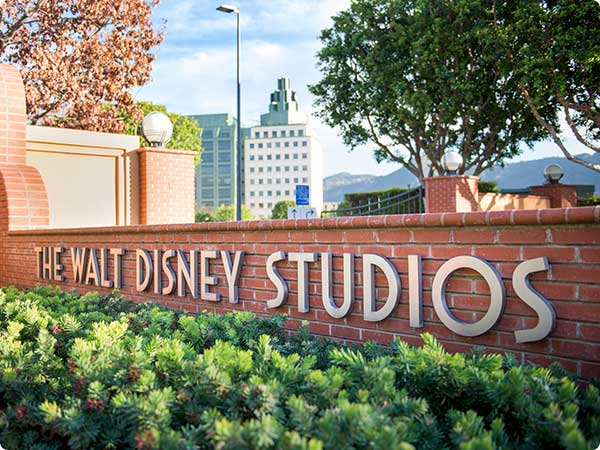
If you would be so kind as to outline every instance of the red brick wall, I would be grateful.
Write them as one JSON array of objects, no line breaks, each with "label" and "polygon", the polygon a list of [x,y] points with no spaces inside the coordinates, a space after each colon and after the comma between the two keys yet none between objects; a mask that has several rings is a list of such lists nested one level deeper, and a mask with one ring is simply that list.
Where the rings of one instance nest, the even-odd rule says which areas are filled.
[{"label": "red brick wall", "polygon": [[[290,316],[287,327],[297,329],[307,319],[313,332],[342,340],[389,343],[394,336],[418,345],[420,333],[431,332],[451,351],[462,351],[481,345],[492,351],[512,351],[520,361],[529,361],[545,365],[557,361],[583,378],[600,377],[600,207],[582,208],[389,216],[303,220],[286,220],[58,230],[19,231],[0,234],[0,284],[29,288],[41,282],[37,277],[35,247],[66,247],[63,257],[66,281],[58,284],[65,289],[111,291],[107,289],[73,283],[69,247],[118,248],[128,249],[123,261],[123,293],[130,299],[157,301],[169,307],[194,312],[201,310],[220,312],[244,309],[260,314],[284,313]],[[333,252],[334,296],[340,305],[343,297],[342,253],[348,252],[357,255],[372,253],[388,257],[399,273],[402,285],[401,300],[391,316],[382,322],[365,322],[362,316],[362,265],[359,256],[356,261],[356,300],[351,314],[344,319],[333,319],[325,311],[322,304],[320,262],[309,263],[310,312],[297,312],[296,263],[284,262],[277,266],[289,285],[290,296],[286,305],[275,309],[266,309],[266,301],[275,297],[276,289],[266,275],[265,263],[268,255],[279,250],[286,252]],[[484,258],[498,269],[506,286],[507,300],[503,317],[490,331],[480,337],[466,338],[455,335],[440,322],[432,306],[431,286],[434,273],[447,259],[459,255],[472,255]],[[210,271],[218,276],[219,285],[212,290],[222,294],[222,301],[212,302],[173,295],[163,296],[135,291],[135,251],[139,249],[244,250],[246,254],[239,284],[239,304],[230,304],[223,267],[220,262],[211,264]],[[525,344],[516,344],[514,330],[534,327],[538,318],[515,294],[511,285],[512,272],[520,261],[546,255],[551,270],[531,275],[531,285],[552,303],[557,317],[555,328],[546,340]],[[464,270],[455,273],[447,287],[448,304],[455,315],[466,322],[482,318],[489,302],[487,284],[476,274]],[[407,255],[422,255],[423,278],[424,328],[410,328],[408,318]],[[385,281],[378,275],[378,299],[386,294]]]},{"label": "red brick wall", "polygon": [[550,208],[562,208],[573,207],[577,205],[577,194],[575,185],[553,184],[545,184],[547,185],[532,186],[530,187],[532,194],[548,197],[550,200]]},{"label": "red brick wall", "polygon": [[26,149],[25,145],[26,135],[26,111],[24,87],[21,77],[17,69],[8,65],[0,64],[0,230],[9,230],[28,229],[46,227],[49,222],[49,215],[48,202],[44,184],[40,174],[34,167],[26,165]]},{"label": "red brick wall", "polygon": [[156,148],[143,148],[138,150],[139,155],[140,211],[140,224],[164,224],[194,222],[195,209],[194,162],[195,152],[189,151],[175,150]]},{"label": "red brick wall", "polygon": [[426,211],[430,213],[451,212],[470,212],[479,210],[479,193],[477,185],[479,177],[458,175],[454,176],[444,176],[425,178],[426,202]]}]

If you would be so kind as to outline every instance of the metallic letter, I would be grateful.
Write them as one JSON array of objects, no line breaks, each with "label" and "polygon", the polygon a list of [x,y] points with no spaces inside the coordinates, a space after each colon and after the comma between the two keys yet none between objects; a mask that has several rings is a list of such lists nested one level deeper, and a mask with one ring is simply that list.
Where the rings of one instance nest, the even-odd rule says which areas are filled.
[{"label": "metallic letter", "polygon": [[110,249],[110,253],[114,258],[113,264],[114,278],[114,284],[115,288],[120,289],[122,286],[122,280],[121,273],[122,261],[121,257],[125,254],[126,250],[124,249],[112,248],[114,249]]},{"label": "metallic letter", "polygon": [[71,248],[71,252],[72,262],[74,281],[79,283],[83,282],[84,273],[84,269],[86,261],[87,255],[87,248]]},{"label": "metallic letter", "polygon": [[422,274],[421,255],[408,255],[409,296],[409,321],[410,327],[418,328],[423,327],[422,306]]},{"label": "metallic letter", "polygon": [[151,256],[149,252],[145,250],[137,249],[136,252],[136,289],[139,293],[147,289],[151,282],[153,273],[152,260]]},{"label": "metallic letter", "polygon": [[[385,258],[381,256],[372,254],[365,254],[363,257],[363,274],[364,320],[374,322],[383,320],[391,314],[399,301],[401,283],[397,272],[393,265]],[[388,284],[388,298],[385,304],[380,310],[376,310],[375,273],[375,266],[379,267],[386,277]]]},{"label": "metallic letter", "polygon": [[276,308],[282,306],[287,301],[288,293],[288,286],[277,270],[275,264],[278,262],[286,259],[286,254],[282,251],[278,251],[268,256],[266,266],[267,274],[270,280],[275,286],[277,290],[277,295],[274,299],[267,301],[267,308]]},{"label": "metallic letter", "polygon": [[[471,256],[459,256],[451,259],[442,265],[434,277],[432,289],[433,306],[438,316],[444,325],[458,335],[471,337],[481,335],[487,332],[497,323],[503,311],[505,302],[505,291],[501,278],[497,271],[483,259]],[[463,268],[469,268],[479,273],[489,285],[491,296],[489,309],[481,320],[471,323],[459,321],[450,311],[447,305],[445,291],[448,280],[453,272]]]},{"label": "metallic letter", "polygon": [[554,327],[555,323],[555,312],[551,304],[534,289],[530,285],[528,276],[533,272],[546,271],[550,268],[546,257],[538,258],[526,261],[518,265],[513,274],[512,280],[514,289],[518,296],[530,307],[535,311],[538,317],[538,323],[534,328],[515,331],[516,342],[520,343],[533,342],[541,340],[548,336]]},{"label": "metallic letter", "polygon": [[45,278],[51,280],[53,274],[52,253],[52,249],[48,247],[44,247],[42,256],[42,278]]},{"label": "metallic letter", "polygon": [[34,250],[36,252],[37,270],[38,278],[42,279],[42,258],[43,248],[41,247],[35,247]]},{"label": "metallic letter", "polygon": [[198,252],[195,250],[191,250],[190,253],[189,265],[182,250],[177,250],[177,295],[180,297],[186,297],[186,283],[193,298],[198,298]]},{"label": "metallic letter", "polygon": [[153,285],[154,289],[154,293],[158,294],[162,294],[162,275],[161,271],[162,255],[162,251],[156,249],[153,251],[154,255],[153,261],[154,267],[154,281]]},{"label": "metallic letter", "polygon": [[321,258],[322,294],[322,299],[325,309],[329,315],[335,318],[342,318],[346,316],[352,308],[354,301],[354,255],[349,253],[343,253],[344,271],[343,275],[344,285],[344,301],[339,308],[334,300],[333,295],[332,264],[332,256],[331,252],[322,252]]},{"label": "metallic letter", "polygon": [[167,286],[162,289],[162,295],[169,295],[174,291],[176,275],[168,259],[175,257],[176,253],[175,250],[166,250],[162,256],[162,272],[165,273],[167,280]]},{"label": "metallic letter", "polygon": [[60,253],[64,252],[64,248],[60,247],[54,247],[53,252],[53,281],[64,281],[65,277],[61,273],[64,268],[64,265],[60,264]]},{"label": "metallic letter", "polygon": [[244,255],[243,251],[236,251],[233,266],[231,262],[230,254],[227,250],[221,253],[221,254],[229,290],[228,289],[229,301],[231,303],[238,303],[238,284],[241,272],[241,266]]},{"label": "metallic letter", "polygon": [[104,248],[100,250],[100,285],[103,287],[110,288],[113,286],[113,282],[107,279],[108,266],[108,249]]},{"label": "metallic letter", "polygon": [[297,262],[298,301],[298,312],[305,313],[309,311],[308,284],[308,275],[307,271],[309,262],[316,262],[318,257],[316,253],[289,253],[288,260],[292,262]]},{"label": "metallic letter", "polygon": [[87,267],[87,273],[85,279],[85,284],[92,284],[91,281],[96,286],[100,285],[99,273],[100,275],[99,265],[96,250],[92,248],[89,251],[89,255]]},{"label": "metallic letter", "polygon": [[218,293],[209,292],[209,285],[217,285],[217,276],[209,276],[209,264],[208,260],[211,259],[217,258],[220,256],[220,252],[217,250],[207,250],[201,252],[201,299],[207,301],[220,301],[220,294]]}]

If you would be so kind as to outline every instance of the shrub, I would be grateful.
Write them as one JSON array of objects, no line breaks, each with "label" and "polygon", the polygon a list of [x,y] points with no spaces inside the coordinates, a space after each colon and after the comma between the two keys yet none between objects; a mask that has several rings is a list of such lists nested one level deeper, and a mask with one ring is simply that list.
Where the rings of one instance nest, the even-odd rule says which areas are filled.
[{"label": "shrub", "polygon": [[295,201],[289,200],[283,200],[276,202],[272,210],[272,219],[288,219],[288,207],[295,207]]},{"label": "shrub", "polygon": [[212,222],[216,220],[214,215],[213,213],[205,212],[197,212],[195,215],[195,222],[199,223],[200,222]]},{"label": "shrub", "polygon": [[497,182],[491,181],[478,181],[478,189],[480,193],[497,193],[500,191]]},{"label": "shrub", "polygon": [[258,318],[246,312],[221,315],[200,313],[195,317],[149,304],[133,304],[118,296],[82,295],[41,287],[27,293],[10,288],[0,290],[0,445],[10,449],[111,448],[162,449],[393,449],[596,448],[600,434],[600,394],[595,384],[581,391],[574,378],[556,366],[550,369],[517,365],[512,358],[478,353],[449,355],[430,335],[424,335],[424,346],[418,349],[396,340],[389,349],[370,344],[348,347],[312,337],[305,326],[290,339],[283,328],[285,317]]}]

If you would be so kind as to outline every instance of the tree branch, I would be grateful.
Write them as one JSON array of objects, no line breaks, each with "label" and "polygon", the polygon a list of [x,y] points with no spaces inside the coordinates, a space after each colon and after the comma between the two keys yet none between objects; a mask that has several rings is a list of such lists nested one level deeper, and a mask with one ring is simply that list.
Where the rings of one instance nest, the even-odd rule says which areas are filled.
[{"label": "tree branch", "polygon": [[594,164],[572,155],[567,149],[558,135],[554,127],[543,118],[536,107],[527,90],[523,84],[519,81],[518,86],[535,118],[551,136],[553,140],[568,160],[574,162],[597,172],[600,172],[600,164]]}]

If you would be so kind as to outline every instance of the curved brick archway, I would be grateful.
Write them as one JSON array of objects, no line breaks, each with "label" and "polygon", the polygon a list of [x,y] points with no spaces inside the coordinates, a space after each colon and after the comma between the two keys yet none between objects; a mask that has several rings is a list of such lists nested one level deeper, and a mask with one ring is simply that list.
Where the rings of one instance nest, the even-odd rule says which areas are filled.
[{"label": "curved brick archway", "polygon": [[37,169],[26,164],[26,114],[25,93],[22,79],[17,69],[8,65],[0,64],[0,230],[10,230],[43,228],[49,225],[49,213],[47,193],[41,176]]}]

